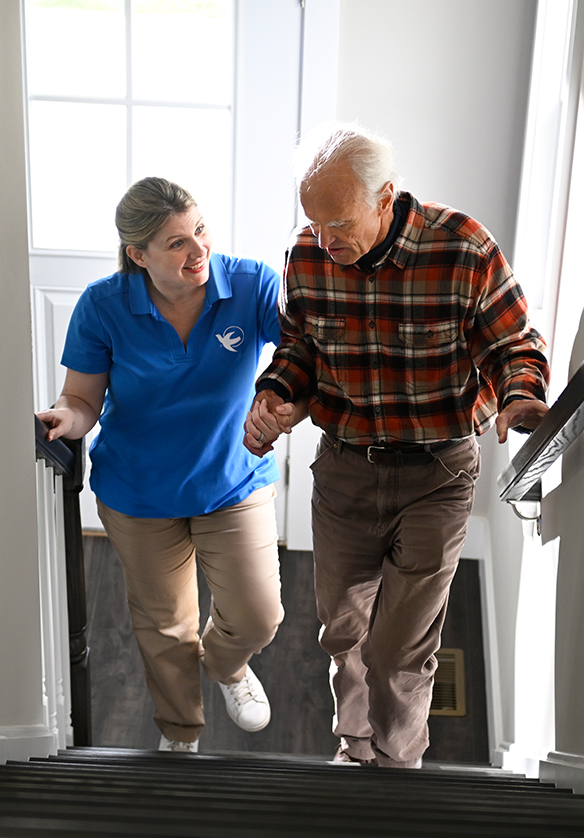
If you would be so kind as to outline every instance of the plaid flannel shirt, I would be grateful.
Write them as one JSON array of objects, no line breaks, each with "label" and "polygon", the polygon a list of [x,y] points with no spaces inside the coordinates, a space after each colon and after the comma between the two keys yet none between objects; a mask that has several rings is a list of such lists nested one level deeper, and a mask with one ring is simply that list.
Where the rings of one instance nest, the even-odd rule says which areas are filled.
[{"label": "plaid flannel shirt", "polygon": [[401,193],[399,200],[407,202],[407,221],[388,252],[369,274],[356,265],[338,266],[319,246],[309,227],[300,231],[287,254],[280,305],[281,341],[270,365],[257,381],[261,389],[276,381],[294,401],[308,393],[310,414],[314,423],[336,437],[362,445],[383,441],[428,442],[484,433],[493,423],[497,412],[510,398],[545,398],[549,371],[543,352],[545,345],[538,332],[530,327],[525,298],[496,242],[484,227],[471,218],[448,207],[432,203],[421,205],[410,193]]}]

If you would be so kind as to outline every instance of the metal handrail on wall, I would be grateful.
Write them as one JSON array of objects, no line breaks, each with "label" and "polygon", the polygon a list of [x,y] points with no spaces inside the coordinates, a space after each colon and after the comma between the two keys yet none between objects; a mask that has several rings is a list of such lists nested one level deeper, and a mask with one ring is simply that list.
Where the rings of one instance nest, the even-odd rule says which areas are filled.
[{"label": "metal handrail on wall", "polygon": [[584,429],[584,363],[572,377],[567,386],[522,447],[498,478],[500,500],[511,502],[522,501],[541,501],[541,477],[549,468],[567,449]]},{"label": "metal handrail on wall", "polygon": [[63,479],[63,523],[64,531],[69,643],[71,703],[71,722],[73,729],[73,741],[75,745],[92,745],[90,686],[90,652],[87,642],[87,617],[86,594],[80,503],[79,497],[83,487],[84,467],[84,439],[75,440],[61,439],[49,442],[47,438],[48,428],[39,418],[35,416],[36,458],[45,460]]}]

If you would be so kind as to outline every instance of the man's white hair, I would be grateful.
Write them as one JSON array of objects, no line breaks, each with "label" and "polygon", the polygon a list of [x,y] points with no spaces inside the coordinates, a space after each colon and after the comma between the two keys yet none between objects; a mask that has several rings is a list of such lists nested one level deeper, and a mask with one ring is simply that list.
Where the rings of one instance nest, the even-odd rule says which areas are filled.
[{"label": "man's white hair", "polygon": [[368,130],[355,123],[336,123],[323,123],[301,138],[296,148],[294,159],[294,173],[298,189],[332,165],[342,162],[348,165],[364,188],[368,202],[372,207],[376,206],[380,194],[386,183],[393,183],[397,195],[401,181],[394,168],[394,157],[392,144],[385,136]]}]

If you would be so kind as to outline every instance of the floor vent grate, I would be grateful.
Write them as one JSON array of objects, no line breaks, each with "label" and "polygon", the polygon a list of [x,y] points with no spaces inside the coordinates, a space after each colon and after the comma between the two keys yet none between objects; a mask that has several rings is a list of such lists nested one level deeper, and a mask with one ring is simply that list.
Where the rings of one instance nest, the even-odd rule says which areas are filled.
[{"label": "floor vent grate", "polygon": [[438,667],[436,671],[430,715],[451,716],[466,716],[465,680],[464,675],[464,654],[462,649],[441,649],[435,654],[438,661]]}]

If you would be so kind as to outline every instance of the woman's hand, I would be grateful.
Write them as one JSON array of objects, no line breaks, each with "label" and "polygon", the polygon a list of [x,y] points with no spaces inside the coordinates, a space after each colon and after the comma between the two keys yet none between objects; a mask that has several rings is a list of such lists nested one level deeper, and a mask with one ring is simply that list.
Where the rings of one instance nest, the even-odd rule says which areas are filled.
[{"label": "woman's hand", "polygon": [[49,428],[47,436],[47,441],[52,441],[57,439],[62,436],[67,436],[73,427],[75,417],[73,411],[69,408],[55,408],[42,411],[36,414]]},{"label": "woman's hand", "polygon": [[244,426],[246,433],[244,439],[244,445],[252,453],[260,457],[269,451],[273,449],[273,442],[283,433],[289,434],[294,426],[308,415],[308,399],[304,398],[295,403],[285,402],[271,390],[264,390],[259,393],[248,414]]},{"label": "woman's hand", "polygon": [[62,392],[54,407],[40,412],[36,415],[51,428],[46,438],[51,441],[62,436],[71,439],[80,439],[90,431],[98,420],[103,406],[105,393],[109,380],[109,373],[86,374],[68,368]]},{"label": "woman's hand", "polygon": [[[244,427],[246,432],[244,439],[244,445],[253,453],[260,457],[274,448],[272,444],[283,432],[289,433],[291,429],[287,421],[281,426],[278,411],[284,407],[290,408],[292,406],[284,404],[274,406],[275,414],[269,411],[267,399],[254,401],[251,409],[248,413]],[[287,410],[283,418],[291,411]]]}]

